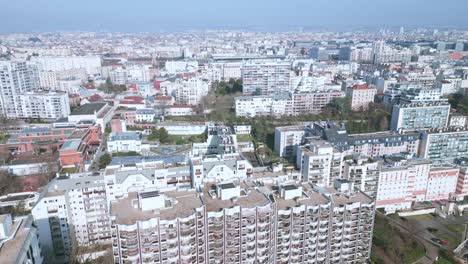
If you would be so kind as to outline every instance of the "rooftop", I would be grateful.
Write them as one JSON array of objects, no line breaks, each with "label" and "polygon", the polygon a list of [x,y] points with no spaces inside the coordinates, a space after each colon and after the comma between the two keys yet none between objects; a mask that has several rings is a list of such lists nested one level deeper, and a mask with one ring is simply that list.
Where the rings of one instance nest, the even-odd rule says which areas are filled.
[{"label": "rooftop", "polygon": [[108,104],[106,103],[89,103],[91,104],[86,104],[79,107],[75,109],[74,110],[71,114],[72,115],[93,115],[96,111],[96,113],[98,112]]},{"label": "rooftop", "polygon": [[164,193],[168,197],[167,208],[154,210],[143,211],[136,206],[134,206],[138,198],[138,193],[135,192],[129,193],[128,197],[119,200],[111,203],[110,214],[114,216],[117,224],[121,224],[128,225],[133,224],[137,221],[145,221],[154,218],[159,218],[165,220],[171,220],[179,217],[182,218],[193,214],[195,209],[199,208],[203,205],[198,193],[193,191],[172,191]]}]

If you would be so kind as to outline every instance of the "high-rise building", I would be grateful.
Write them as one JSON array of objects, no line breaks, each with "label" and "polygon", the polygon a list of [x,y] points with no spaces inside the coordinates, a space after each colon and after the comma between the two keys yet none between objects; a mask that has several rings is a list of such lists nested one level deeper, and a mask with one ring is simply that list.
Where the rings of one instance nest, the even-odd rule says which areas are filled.
[{"label": "high-rise building", "polygon": [[201,191],[172,191],[163,193],[156,191],[133,192],[111,204],[113,248],[115,263],[204,263],[213,262],[240,263],[244,262],[267,263],[363,263],[369,258],[374,216],[374,203],[371,198],[360,192],[354,192],[348,181],[337,181],[335,186],[316,191],[314,186],[309,184],[285,183],[265,183],[258,185],[251,181],[219,183],[205,186]]},{"label": "high-rise building", "polygon": [[19,99],[19,95],[24,93],[36,91],[40,86],[37,66],[23,62],[0,61],[0,106],[3,116],[10,118],[18,118],[18,110],[21,109],[21,104]]},{"label": "high-rise building", "polygon": [[272,60],[268,61],[249,61],[244,64],[242,77],[243,83],[243,95],[268,95],[281,94],[289,91],[290,86],[291,68],[291,63],[288,61],[283,61]]},{"label": "high-rise building", "polygon": [[422,135],[419,153],[421,157],[437,162],[452,162],[456,159],[466,157],[468,156],[468,129],[464,128],[454,127],[456,128],[435,129],[422,132]]},{"label": "high-rise building", "polygon": [[421,102],[419,103],[401,103],[393,106],[391,122],[391,129],[395,131],[402,129],[408,130],[434,128],[443,128],[448,125],[450,106],[447,102]]},{"label": "high-rise building", "polygon": [[70,113],[70,107],[68,94],[65,92],[60,92],[34,92],[24,93],[19,95],[19,105],[20,107],[17,111],[17,118],[31,118],[54,119],[58,119],[63,117],[67,117]]},{"label": "high-rise building", "polygon": [[13,217],[9,214],[2,214],[0,217],[0,262],[5,264],[10,263],[40,264],[44,263],[38,238],[37,227],[33,224],[33,220],[30,215],[25,217]]}]

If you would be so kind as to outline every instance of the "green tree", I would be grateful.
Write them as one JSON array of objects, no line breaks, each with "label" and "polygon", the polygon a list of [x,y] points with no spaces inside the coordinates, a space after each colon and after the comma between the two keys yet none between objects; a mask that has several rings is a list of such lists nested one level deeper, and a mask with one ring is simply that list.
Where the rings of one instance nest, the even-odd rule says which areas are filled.
[{"label": "green tree", "polygon": [[171,142],[171,138],[170,138],[168,133],[167,130],[163,127],[162,126],[159,130],[159,139],[160,143],[166,144]]},{"label": "green tree", "polygon": [[103,154],[99,159],[99,167],[100,169],[104,169],[107,165],[109,165],[112,159],[111,155],[107,153]]},{"label": "green tree", "polygon": [[111,77],[107,77],[106,79],[105,86],[106,91],[108,91],[112,90],[113,86],[113,84],[110,78]]}]

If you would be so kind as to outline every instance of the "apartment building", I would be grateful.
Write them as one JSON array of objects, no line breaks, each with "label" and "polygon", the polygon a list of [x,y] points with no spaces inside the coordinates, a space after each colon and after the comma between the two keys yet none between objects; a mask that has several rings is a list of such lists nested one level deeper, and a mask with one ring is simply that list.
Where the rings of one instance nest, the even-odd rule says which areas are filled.
[{"label": "apartment building", "polygon": [[367,84],[358,84],[353,86],[346,89],[346,96],[350,98],[351,100],[351,109],[355,111],[362,110],[360,109],[366,110],[369,106],[369,104],[374,102],[374,98],[377,93],[377,89],[374,87]]},{"label": "apartment building", "polygon": [[235,108],[236,116],[241,117],[270,116],[275,116],[277,117],[292,114],[292,104],[291,97],[287,94],[280,94],[282,95],[262,96],[239,96],[235,97]]},{"label": "apartment building", "polygon": [[202,97],[208,94],[210,83],[198,77],[187,78],[177,79],[175,83],[176,87],[175,94],[175,99],[178,104],[189,105],[198,105],[201,101]]},{"label": "apartment building", "polygon": [[30,58],[32,62],[38,65],[38,66],[41,71],[63,71],[75,69],[85,69],[87,74],[91,74],[98,73],[101,66],[101,58],[97,56],[77,56],[55,57],[36,57],[34,56]]},{"label": "apartment building", "polygon": [[442,163],[447,162],[452,162],[456,159],[466,157],[468,156],[468,128],[447,128],[445,129],[436,129],[424,131],[422,132],[420,148],[419,152],[421,157],[432,160],[434,162]]},{"label": "apartment building", "polygon": [[[396,132],[392,131],[384,131],[382,132],[356,134],[348,135],[348,139],[347,141],[349,148],[349,152],[357,155],[361,155],[369,157],[376,157],[386,155],[391,155],[406,152],[416,155],[419,153],[420,141],[420,133],[413,131]],[[333,143],[333,139],[329,140]]]},{"label": "apartment building", "polygon": [[455,164],[459,167],[459,173],[456,188],[456,198],[457,200],[461,200],[466,199],[464,198],[468,196],[468,158],[462,158],[455,160]]},{"label": "apartment building", "polygon": [[377,197],[377,191],[379,175],[379,163],[375,160],[369,158],[365,156],[354,155],[351,159],[348,159],[343,162],[343,178],[354,184],[355,188],[363,192],[370,197],[374,199]]},{"label": "apartment building", "polygon": [[156,114],[155,110],[151,109],[137,109],[135,112],[135,121],[143,123],[150,123],[154,122],[154,121]]},{"label": "apartment building", "polygon": [[273,116],[277,117],[294,115],[315,114],[321,113],[325,107],[327,105],[335,98],[341,98],[345,96],[345,93],[337,90],[316,90],[318,91],[306,92],[296,92],[288,94],[280,94],[263,96],[239,96],[235,98],[235,106],[236,116],[250,117],[261,116]]},{"label": "apartment building", "polygon": [[38,230],[41,247],[46,263],[66,263],[69,259],[72,246],[87,246],[104,243],[108,243],[111,236],[110,231],[110,224],[107,203],[106,192],[103,176],[93,176],[90,174],[74,174],[69,177],[63,177],[55,179],[49,183],[42,193],[38,201],[32,210],[32,215]]},{"label": "apartment building", "polygon": [[132,131],[126,132],[114,132],[110,134],[107,140],[107,151],[111,153],[120,152],[127,152],[132,151],[140,153],[142,149],[142,137],[140,133]]},{"label": "apartment building", "polygon": [[224,157],[233,156],[237,155],[238,153],[237,137],[232,128],[233,127],[221,125],[210,124],[207,126],[206,137],[206,142],[198,143],[193,143],[192,146],[191,157],[197,157],[211,155],[220,155]]},{"label": "apartment building", "polygon": [[53,119],[58,119],[63,117],[67,117],[70,113],[70,107],[68,94],[65,92],[29,92],[27,93],[19,94],[18,99],[19,107],[16,111],[17,118],[30,118]]},{"label": "apartment building", "polygon": [[113,117],[114,113],[114,107],[106,103],[90,103],[78,107],[72,111],[68,117],[68,121],[78,123],[84,121],[88,121],[92,120],[95,123],[101,127],[101,129],[105,129],[107,125]]},{"label": "apartment building", "polygon": [[400,156],[391,156],[389,157],[385,157],[384,162],[380,167],[376,200],[376,208],[383,208],[387,214],[400,210],[406,210],[410,209],[413,202],[426,201],[427,185],[431,163],[429,160],[419,159],[410,159]]},{"label": "apartment building", "polygon": [[2,263],[15,263],[28,264],[26,263],[40,264],[45,263],[42,254],[38,238],[37,227],[33,224],[33,220],[30,215],[23,217],[13,217],[9,214],[2,214],[0,217],[0,259]]},{"label": "apartment building", "polygon": [[291,62],[287,61],[273,60],[266,60],[264,61],[249,61],[245,63],[244,62],[242,75],[243,91],[243,95],[268,95],[281,94],[289,92],[291,72]]},{"label": "apartment building", "polygon": [[297,147],[302,144],[304,135],[305,135],[305,131],[306,127],[304,126],[289,126],[287,127],[275,127],[275,139],[274,148],[275,152],[279,154],[281,158],[282,157],[293,157],[297,152]]},{"label": "apartment building", "polygon": [[308,139],[305,145],[297,147],[296,162],[296,167],[300,169],[302,177],[302,181],[311,183],[315,185],[326,186],[330,186],[336,181],[334,180],[343,178],[341,174],[344,154],[335,148],[329,143],[321,139],[313,139]]},{"label": "apartment building", "polygon": [[200,263],[215,262],[237,263],[244,262],[267,263],[360,263],[369,258],[374,215],[374,202],[363,193],[350,192],[344,181],[335,188],[330,187],[317,193],[312,185],[291,183],[258,185],[253,182],[245,181],[239,183],[227,182],[205,186],[200,192],[192,191],[172,191],[163,193],[153,190],[129,193],[128,197],[113,202],[111,206],[113,250],[116,263]]},{"label": "apartment building", "polygon": [[448,200],[454,197],[456,193],[457,182],[459,177],[459,168],[454,166],[444,165],[439,166],[431,166],[428,177],[427,187],[425,200],[428,201]]},{"label": "apartment building", "polygon": [[33,92],[40,88],[39,79],[37,66],[24,62],[0,61],[0,106],[3,116],[10,118],[19,118],[19,112],[23,110],[20,99],[20,95],[29,92]]},{"label": "apartment building", "polygon": [[391,129],[395,131],[402,129],[409,130],[435,128],[443,128],[448,125],[450,106],[447,102],[421,102],[419,103],[402,103],[393,106],[391,121]]}]

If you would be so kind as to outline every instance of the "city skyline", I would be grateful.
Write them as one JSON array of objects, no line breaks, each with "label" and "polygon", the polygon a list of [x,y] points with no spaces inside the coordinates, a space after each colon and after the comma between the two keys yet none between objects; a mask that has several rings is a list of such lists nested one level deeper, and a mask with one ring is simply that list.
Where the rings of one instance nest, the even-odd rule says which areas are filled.
[{"label": "city skyline", "polygon": [[232,2],[205,1],[198,3],[179,0],[163,3],[153,3],[147,0],[141,1],[136,5],[131,5],[124,1],[101,1],[97,3],[88,0],[63,3],[55,0],[3,2],[4,19],[9,22],[2,25],[0,33],[21,33],[67,31],[148,32],[181,31],[197,29],[247,29],[271,31],[280,31],[300,29],[319,29],[346,30],[359,28],[400,27],[438,27],[463,28],[468,26],[468,22],[464,18],[464,12],[468,7],[468,2],[459,0],[451,0],[449,4],[439,6],[436,1],[404,1],[400,0],[376,3],[368,0],[349,1],[345,0],[333,1],[310,1],[296,0],[286,6],[282,1],[261,1],[249,2],[243,0]]}]

